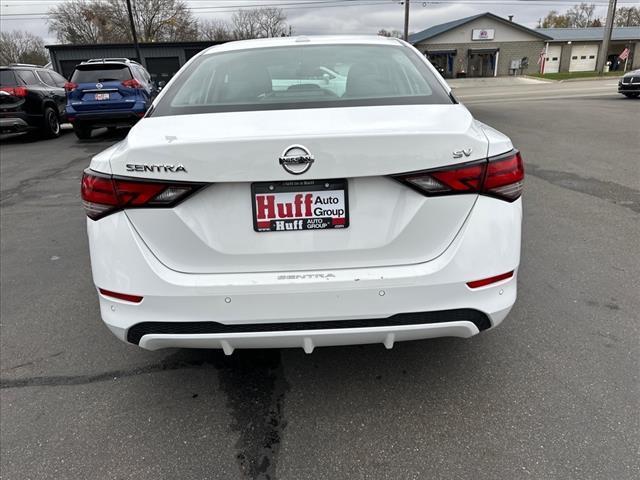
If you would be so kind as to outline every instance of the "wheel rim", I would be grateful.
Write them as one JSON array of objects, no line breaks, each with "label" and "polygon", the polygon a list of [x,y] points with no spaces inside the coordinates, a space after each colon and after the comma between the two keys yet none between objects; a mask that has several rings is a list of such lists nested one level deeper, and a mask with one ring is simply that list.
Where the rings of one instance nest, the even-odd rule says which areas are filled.
[{"label": "wheel rim", "polygon": [[58,120],[56,116],[52,111],[49,116],[49,121],[50,129],[54,134],[58,134],[60,129],[60,126]]}]

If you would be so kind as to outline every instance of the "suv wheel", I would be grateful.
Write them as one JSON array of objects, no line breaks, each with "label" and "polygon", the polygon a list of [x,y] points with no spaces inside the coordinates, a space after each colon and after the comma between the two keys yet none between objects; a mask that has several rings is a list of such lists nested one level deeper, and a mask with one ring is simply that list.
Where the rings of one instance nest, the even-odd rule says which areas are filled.
[{"label": "suv wheel", "polygon": [[61,131],[60,124],[58,116],[53,108],[49,107],[45,107],[43,117],[42,133],[45,138],[54,138],[59,136]]},{"label": "suv wheel", "polygon": [[78,139],[82,139],[82,140],[91,138],[91,134],[92,130],[91,126],[85,125],[74,124],[73,126],[74,132],[78,138]]}]

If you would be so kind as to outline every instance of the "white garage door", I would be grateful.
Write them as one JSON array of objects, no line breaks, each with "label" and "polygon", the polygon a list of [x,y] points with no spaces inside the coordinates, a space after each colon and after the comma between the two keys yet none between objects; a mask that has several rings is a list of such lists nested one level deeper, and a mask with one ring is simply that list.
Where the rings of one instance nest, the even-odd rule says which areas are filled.
[{"label": "white garage door", "polygon": [[572,47],[570,64],[569,69],[570,72],[588,71],[595,71],[596,69],[598,50],[598,44],[588,44],[586,45],[573,45]]},{"label": "white garage door", "polygon": [[560,59],[562,47],[561,45],[549,45],[547,51],[544,73],[558,73],[560,65]]}]

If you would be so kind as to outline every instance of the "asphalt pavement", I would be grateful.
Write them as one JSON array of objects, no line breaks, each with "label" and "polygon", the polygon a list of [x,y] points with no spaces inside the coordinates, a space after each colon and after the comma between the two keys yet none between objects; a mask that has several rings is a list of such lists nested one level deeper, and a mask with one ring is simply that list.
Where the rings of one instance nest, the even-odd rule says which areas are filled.
[{"label": "asphalt pavement", "polygon": [[91,156],[122,138],[127,132],[99,132],[93,140],[81,142],[70,132],[58,139],[34,141],[20,137],[3,138],[0,147],[1,322],[0,335],[0,470],[2,479],[568,479],[639,479],[638,445],[640,428],[639,347],[640,273],[640,103],[615,94],[615,81],[456,88],[456,94],[479,119],[507,133],[525,156],[527,175],[524,199],[523,253],[519,279],[519,300],[501,327],[469,339],[445,339],[400,343],[388,351],[381,345],[317,349],[309,356],[301,350],[236,351],[230,358],[217,351],[173,350],[150,352],[120,342],[102,325],[91,277],[84,217],[79,198],[79,179]]}]

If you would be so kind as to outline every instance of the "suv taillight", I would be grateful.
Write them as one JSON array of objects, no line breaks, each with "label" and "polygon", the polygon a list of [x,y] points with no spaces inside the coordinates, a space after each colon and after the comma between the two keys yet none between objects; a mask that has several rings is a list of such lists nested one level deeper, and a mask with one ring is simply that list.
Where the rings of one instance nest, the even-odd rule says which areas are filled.
[{"label": "suv taillight", "polygon": [[20,86],[16,87],[1,87],[0,90],[5,92],[9,94],[10,95],[17,97],[22,98],[26,97],[28,93],[28,89],[24,87]]},{"label": "suv taillight", "polygon": [[521,196],[523,188],[524,174],[524,165],[520,154],[517,150],[506,154],[482,160],[454,166],[394,176],[395,179],[428,196],[436,196],[471,193],[488,195],[512,202]]},{"label": "suv taillight", "polygon": [[68,92],[70,92],[74,90],[78,87],[78,84],[71,82],[66,82],[64,86],[64,89]]},{"label": "suv taillight", "polygon": [[122,85],[129,88],[142,88],[142,84],[135,79],[128,79],[130,80],[125,80],[121,82]]},{"label": "suv taillight", "polygon": [[81,193],[83,204],[87,216],[94,220],[98,219],[120,210],[128,208],[171,208],[202,187],[202,183],[176,182],[169,182],[118,177],[97,173],[87,169],[82,176]]}]

